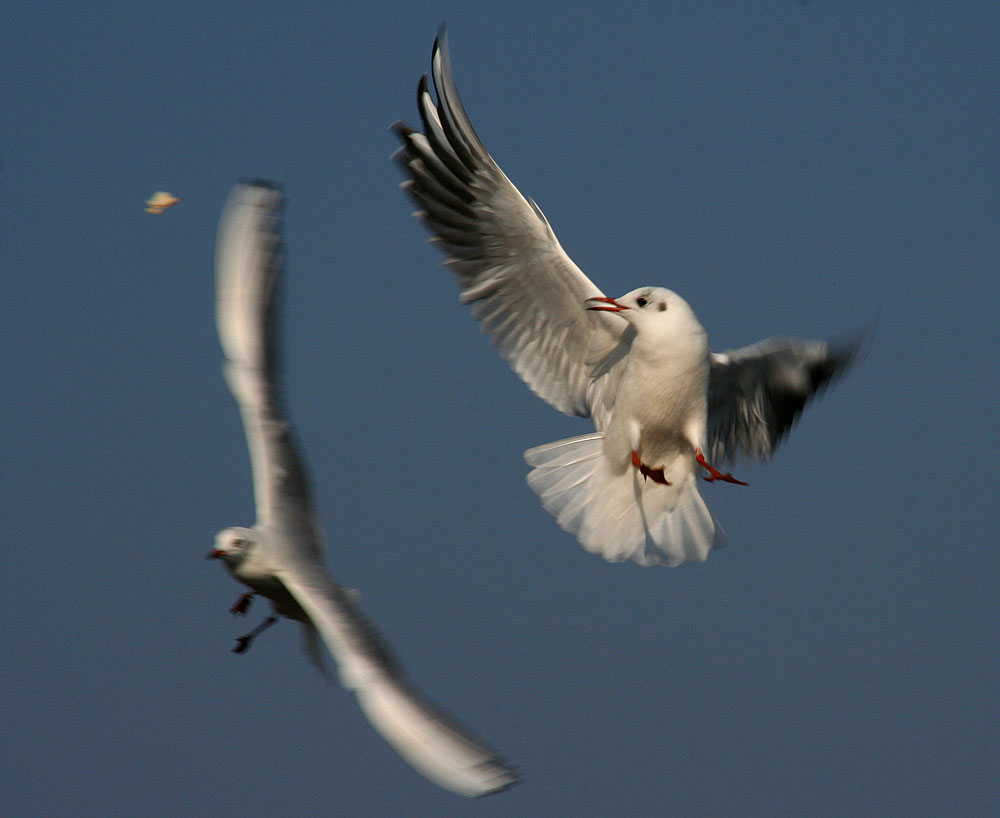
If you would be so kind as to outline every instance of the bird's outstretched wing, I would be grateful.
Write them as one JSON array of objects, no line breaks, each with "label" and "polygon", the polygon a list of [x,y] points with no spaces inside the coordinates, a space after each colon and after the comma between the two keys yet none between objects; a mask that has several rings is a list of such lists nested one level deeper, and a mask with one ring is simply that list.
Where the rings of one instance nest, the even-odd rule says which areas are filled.
[{"label": "bird's outstretched wing", "polygon": [[404,145],[394,156],[409,178],[403,185],[420,207],[418,214],[448,257],[445,263],[456,273],[463,297],[508,362],[534,392],[565,414],[588,416],[597,397],[588,371],[601,364],[617,346],[627,324],[606,313],[586,312],[583,301],[603,294],[567,256],[538,206],[519,192],[489,155],[473,128],[459,98],[451,68],[445,32],[436,39],[432,55],[432,75],[438,103],[434,103],[424,75],[418,86],[418,105],[424,128],[422,135],[402,122],[392,126]]},{"label": "bird's outstretched wing", "polygon": [[713,462],[735,461],[740,454],[747,458],[768,459],[790,429],[809,400],[846,369],[856,355],[859,347],[857,342],[828,343],[824,341],[772,338],[747,347],[711,354],[708,402],[708,444]]},{"label": "bird's outstretched wing", "polygon": [[463,795],[478,796],[500,791],[516,783],[517,777],[512,768],[492,751],[421,696],[408,682],[371,627],[356,608],[349,593],[337,585],[319,565],[300,562],[281,569],[277,575],[318,629],[336,661],[344,687],[354,691],[362,709],[372,724],[401,756],[419,772],[442,787]]},{"label": "bird's outstretched wing", "polygon": [[[239,406],[251,456],[258,525],[311,526],[312,515],[305,471],[283,408],[279,380],[278,320],[279,282],[283,268],[282,213],[284,198],[279,188],[271,183],[257,180],[235,185],[227,201],[220,220],[216,249],[216,317],[220,340],[225,356],[225,375]],[[318,539],[309,536],[308,541],[315,548],[320,548]]]}]

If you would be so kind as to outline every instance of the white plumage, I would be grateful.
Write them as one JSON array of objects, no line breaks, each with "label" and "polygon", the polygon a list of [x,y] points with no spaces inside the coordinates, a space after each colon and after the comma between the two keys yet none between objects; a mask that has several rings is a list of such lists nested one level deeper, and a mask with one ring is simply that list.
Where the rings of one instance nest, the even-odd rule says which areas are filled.
[{"label": "white plumage", "polygon": [[706,334],[686,302],[668,289],[643,287],[619,299],[607,299],[565,253],[539,207],[517,190],[485,149],[463,108],[452,75],[446,40],[443,32],[432,49],[432,75],[438,101],[434,102],[424,75],[416,93],[424,133],[398,122],[393,127],[404,144],[395,156],[408,177],[404,187],[421,207],[417,215],[426,223],[460,284],[463,298],[510,364],[533,391],[563,413],[592,418],[597,432],[528,450],[529,483],[562,527],[575,535],[587,549],[614,561],[630,559],[645,565],[703,560],[724,537],[697,490],[697,469],[706,468],[709,480],[740,482],[712,467],[708,458],[768,457],[809,399],[850,362],[857,345],[778,339],[717,355],[709,352]]},{"label": "white plumage", "polygon": [[[325,571],[321,562],[322,543],[313,514],[306,475],[279,392],[277,340],[274,328],[278,300],[277,287],[283,260],[281,236],[283,196],[273,184],[257,181],[235,186],[221,217],[216,254],[217,324],[226,360],[226,376],[241,412],[251,454],[258,517],[253,528],[229,528],[219,533],[211,556],[222,559],[236,578],[270,600],[276,613],[302,622],[314,655],[318,633],[336,662],[342,684],[354,693],[369,720],[402,757],[430,780],[461,795],[476,796],[503,790],[518,780],[510,766],[421,696],[405,679],[401,670],[354,604],[352,593],[340,587]],[[245,610],[245,600],[235,606]]]}]

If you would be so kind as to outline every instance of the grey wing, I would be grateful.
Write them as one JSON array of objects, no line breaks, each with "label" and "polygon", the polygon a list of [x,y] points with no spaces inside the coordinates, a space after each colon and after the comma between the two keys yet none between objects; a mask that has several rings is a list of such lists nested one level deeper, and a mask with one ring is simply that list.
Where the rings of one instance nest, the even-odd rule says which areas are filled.
[{"label": "grey wing", "polygon": [[336,584],[319,565],[299,563],[278,571],[278,576],[318,629],[336,662],[343,686],[355,692],[360,706],[372,725],[405,760],[419,772],[440,786],[462,795],[479,796],[503,790],[517,782],[515,771],[494,752],[427,700],[405,679],[401,670],[373,629],[356,608],[350,593]]},{"label": "grey wing", "polygon": [[225,357],[224,371],[231,390],[238,403],[251,456],[258,525],[312,525],[306,476],[281,399],[278,339],[278,288],[283,268],[282,213],[285,198],[274,183],[255,181],[235,185],[221,215],[216,247],[216,315],[218,332]]},{"label": "grey wing", "polygon": [[850,365],[858,350],[857,342],[828,343],[824,341],[772,338],[744,348],[711,354],[708,397],[708,446],[713,462],[735,461],[740,453],[747,458],[768,459],[790,429],[810,399]]},{"label": "grey wing", "polygon": [[590,413],[588,370],[614,348],[627,324],[605,312],[586,312],[584,299],[602,294],[564,252],[541,210],[517,190],[489,155],[472,126],[456,91],[444,32],[434,43],[431,68],[438,103],[431,98],[425,74],[418,85],[418,105],[424,128],[423,135],[401,122],[392,126],[404,144],[395,157],[409,178],[403,185],[421,209],[418,213],[447,257],[446,263],[458,277],[463,303],[467,303],[511,366],[535,393],[566,414],[586,416]]}]

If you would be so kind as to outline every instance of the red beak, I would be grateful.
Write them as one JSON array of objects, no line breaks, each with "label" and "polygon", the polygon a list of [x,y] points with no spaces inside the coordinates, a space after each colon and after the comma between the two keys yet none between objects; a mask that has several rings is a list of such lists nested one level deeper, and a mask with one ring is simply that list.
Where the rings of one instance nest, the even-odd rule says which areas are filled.
[{"label": "red beak", "polygon": [[608,297],[600,296],[587,298],[585,302],[600,302],[609,306],[597,305],[585,307],[587,310],[598,311],[606,311],[619,312],[630,308],[626,306],[618,304],[615,299]]}]

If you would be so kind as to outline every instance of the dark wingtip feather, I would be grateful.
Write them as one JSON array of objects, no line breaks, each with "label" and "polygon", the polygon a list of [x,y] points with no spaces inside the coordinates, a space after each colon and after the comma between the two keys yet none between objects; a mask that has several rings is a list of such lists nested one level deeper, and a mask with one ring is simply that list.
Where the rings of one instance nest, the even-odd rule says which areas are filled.
[{"label": "dark wingtip feather", "polygon": [[442,21],[439,26],[437,35],[436,35],[432,51],[432,60],[435,53],[439,50],[447,51],[448,42],[446,21]]},{"label": "dark wingtip feather", "polygon": [[278,192],[282,192],[284,186],[280,183],[272,180],[256,177],[242,177],[237,181],[242,185],[260,187]]},{"label": "dark wingtip feather", "polygon": [[874,327],[868,327],[863,330],[856,332],[834,336],[827,340],[827,355],[823,363],[821,377],[818,381],[814,381],[814,388],[817,394],[832,384],[854,367],[862,363],[870,351]]},{"label": "dark wingtip feather", "polygon": [[395,133],[403,139],[408,138],[411,134],[416,133],[415,129],[403,120],[398,120],[389,125],[389,130]]},{"label": "dark wingtip feather", "polygon": [[869,324],[854,332],[835,336],[828,341],[832,356],[836,355],[842,360],[844,369],[862,364],[871,351],[880,315],[876,315]]}]

